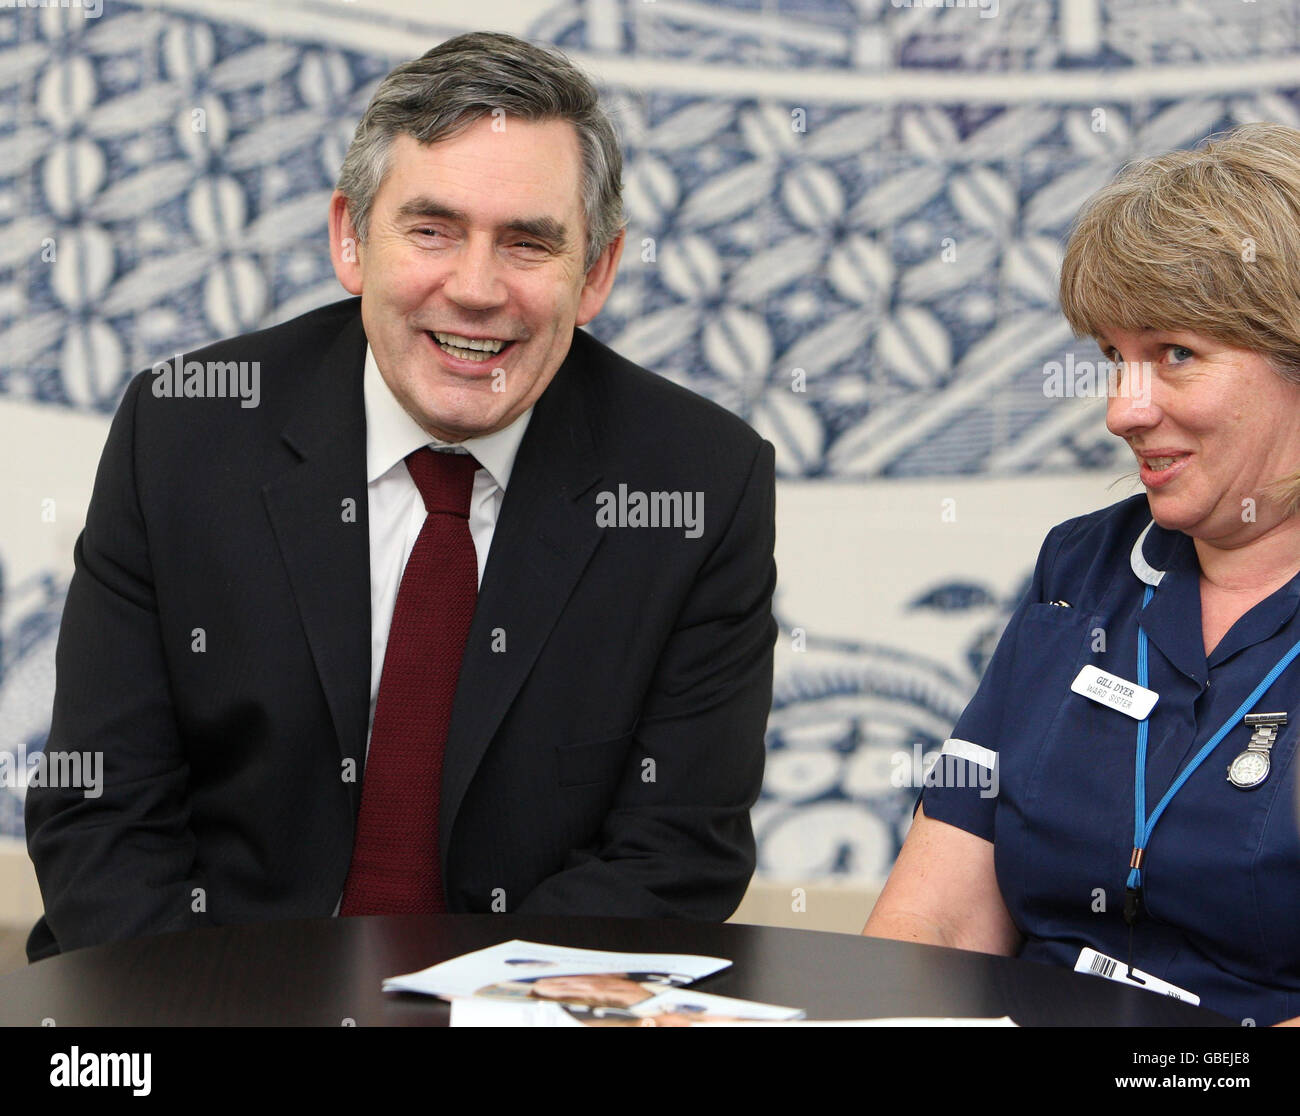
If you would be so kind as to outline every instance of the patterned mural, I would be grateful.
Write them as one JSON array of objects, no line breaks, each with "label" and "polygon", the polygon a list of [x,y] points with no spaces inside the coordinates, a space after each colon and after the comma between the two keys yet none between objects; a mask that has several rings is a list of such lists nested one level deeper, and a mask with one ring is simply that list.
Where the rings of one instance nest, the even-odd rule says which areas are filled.
[{"label": "patterned mural", "polygon": [[[1241,0],[999,0],[949,7],[893,0],[568,0],[514,5],[514,32],[558,45],[602,79],[625,140],[629,243],[618,285],[592,331],[623,354],[739,413],[776,445],[778,476],[790,484],[884,485],[959,477],[995,486],[1028,476],[1117,475],[1121,463],[1094,407],[1064,405],[1043,393],[1044,362],[1094,355],[1070,336],[1053,298],[1062,239],[1078,206],[1125,162],[1255,118],[1300,125],[1300,0],[1242,4]],[[110,416],[131,373],[181,349],[284,319],[342,296],[328,263],[325,204],[353,128],[377,80],[395,63],[468,26],[461,5],[426,5],[415,15],[350,3],[298,5],[289,19],[270,5],[176,2],[144,7],[107,0],[96,18],[89,5],[0,7],[0,403],[32,403],[56,425],[62,412]],[[930,653],[899,643],[889,629],[852,638],[811,627],[783,586],[776,603],[783,630],[763,801],[755,812],[763,873],[774,879],[831,875],[877,880],[889,867],[911,812],[914,779],[971,694],[1026,574],[1032,552],[992,578],[962,567],[896,599],[899,618],[947,617],[959,637]],[[53,647],[68,570],[37,567],[0,580],[0,748],[20,755],[44,742],[53,687]],[[22,786],[0,787],[0,834],[21,835]],[[11,568],[10,541],[0,539],[0,575]]]}]

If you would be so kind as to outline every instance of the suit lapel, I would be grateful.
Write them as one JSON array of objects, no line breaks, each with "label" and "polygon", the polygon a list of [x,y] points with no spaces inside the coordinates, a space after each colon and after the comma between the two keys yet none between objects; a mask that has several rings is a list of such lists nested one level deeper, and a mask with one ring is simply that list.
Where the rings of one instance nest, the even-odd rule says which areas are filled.
[{"label": "suit lapel", "polygon": [[[440,843],[446,880],[446,857],[455,818],[476,769],[601,538],[592,508],[580,498],[600,479],[580,361],[585,338],[577,333],[570,353],[537,403],[519,448],[493,539],[461,668],[446,747],[440,808]],[[504,632],[506,652],[493,651],[494,631]]]},{"label": "suit lapel", "polygon": [[[355,761],[357,778],[349,785],[354,807],[358,807],[369,711],[370,623],[368,497],[366,481],[366,438],[363,374],[366,339],[358,310],[319,356],[304,345],[303,361],[315,365],[314,375],[302,377],[302,402],[282,431],[283,440],[300,460],[262,487],[263,497],[287,572],[343,756]],[[346,500],[352,500],[352,518],[346,516]]]}]

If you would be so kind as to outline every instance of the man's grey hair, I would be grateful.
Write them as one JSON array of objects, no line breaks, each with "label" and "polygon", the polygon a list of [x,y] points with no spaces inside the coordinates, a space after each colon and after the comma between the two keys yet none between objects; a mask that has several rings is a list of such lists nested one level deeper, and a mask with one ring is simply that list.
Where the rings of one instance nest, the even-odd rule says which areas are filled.
[{"label": "man's grey hair", "polygon": [[378,86],[357,128],[339,174],[337,189],[347,198],[350,217],[360,240],[365,241],[372,203],[388,168],[393,136],[404,133],[425,145],[453,136],[480,118],[495,113],[531,121],[569,120],[576,130],[582,158],[581,189],[587,236],[584,268],[589,269],[625,225],[621,194],[622,156],[616,133],[591,81],[560,54],[504,34],[479,32],[455,37],[391,71]]}]

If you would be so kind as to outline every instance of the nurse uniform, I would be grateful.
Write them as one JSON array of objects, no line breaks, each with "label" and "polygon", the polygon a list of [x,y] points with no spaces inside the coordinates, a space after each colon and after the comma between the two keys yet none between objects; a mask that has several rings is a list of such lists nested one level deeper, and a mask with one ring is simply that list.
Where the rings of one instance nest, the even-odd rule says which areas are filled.
[{"label": "nurse uniform", "polygon": [[[1043,543],[1029,591],[1013,614],[974,698],[962,714],[922,794],[925,814],[994,842],[996,875],[1007,910],[1024,937],[1021,959],[1075,967],[1086,946],[1085,967],[1104,975],[1130,960],[1130,928],[1124,917],[1126,890],[1139,882],[1141,910],[1131,930],[1131,967],[1199,998],[1201,1004],[1237,1021],[1265,1025],[1300,1014],[1300,833],[1296,826],[1297,739],[1300,735],[1300,661],[1284,662],[1272,683],[1267,678],[1290,653],[1300,654],[1300,574],[1242,616],[1206,658],[1202,636],[1198,561],[1191,537],[1153,524],[1144,494],[1056,526]],[[1135,804],[1140,702],[1139,643],[1146,643],[1146,688],[1159,695],[1145,726],[1145,803]],[[1148,821],[1169,789],[1222,727],[1223,737],[1184,780],[1145,837],[1139,836],[1138,811]],[[1089,665],[1109,678],[1108,704],[1073,691],[1072,684]],[[1251,713],[1288,713],[1287,724],[1261,730],[1244,722],[1243,703],[1264,683]],[[1144,843],[1139,881],[1130,868],[1136,843]],[[1253,753],[1237,765],[1235,783],[1229,779],[1229,764],[1242,753]],[[1084,672],[1097,693],[1097,671]]]}]

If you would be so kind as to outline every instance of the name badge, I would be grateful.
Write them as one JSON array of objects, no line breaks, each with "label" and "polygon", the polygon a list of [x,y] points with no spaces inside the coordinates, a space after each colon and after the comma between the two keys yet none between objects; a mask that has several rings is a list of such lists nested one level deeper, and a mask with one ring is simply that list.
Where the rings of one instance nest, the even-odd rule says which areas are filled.
[{"label": "name badge", "polygon": [[1074,966],[1075,972],[1098,976],[1130,986],[1140,988],[1196,1005],[1200,1005],[1200,998],[1196,995],[1135,968],[1130,972],[1127,965],[1118,960],[1084,946]]},{"label": "name badge", "polygon": [[1140,721],[1147,717],[1160,697],[1156,692],[1116,675],[1106,673],[1092,665],[1085,665],[1070,685],[1073,692],[1114,709]]}]

